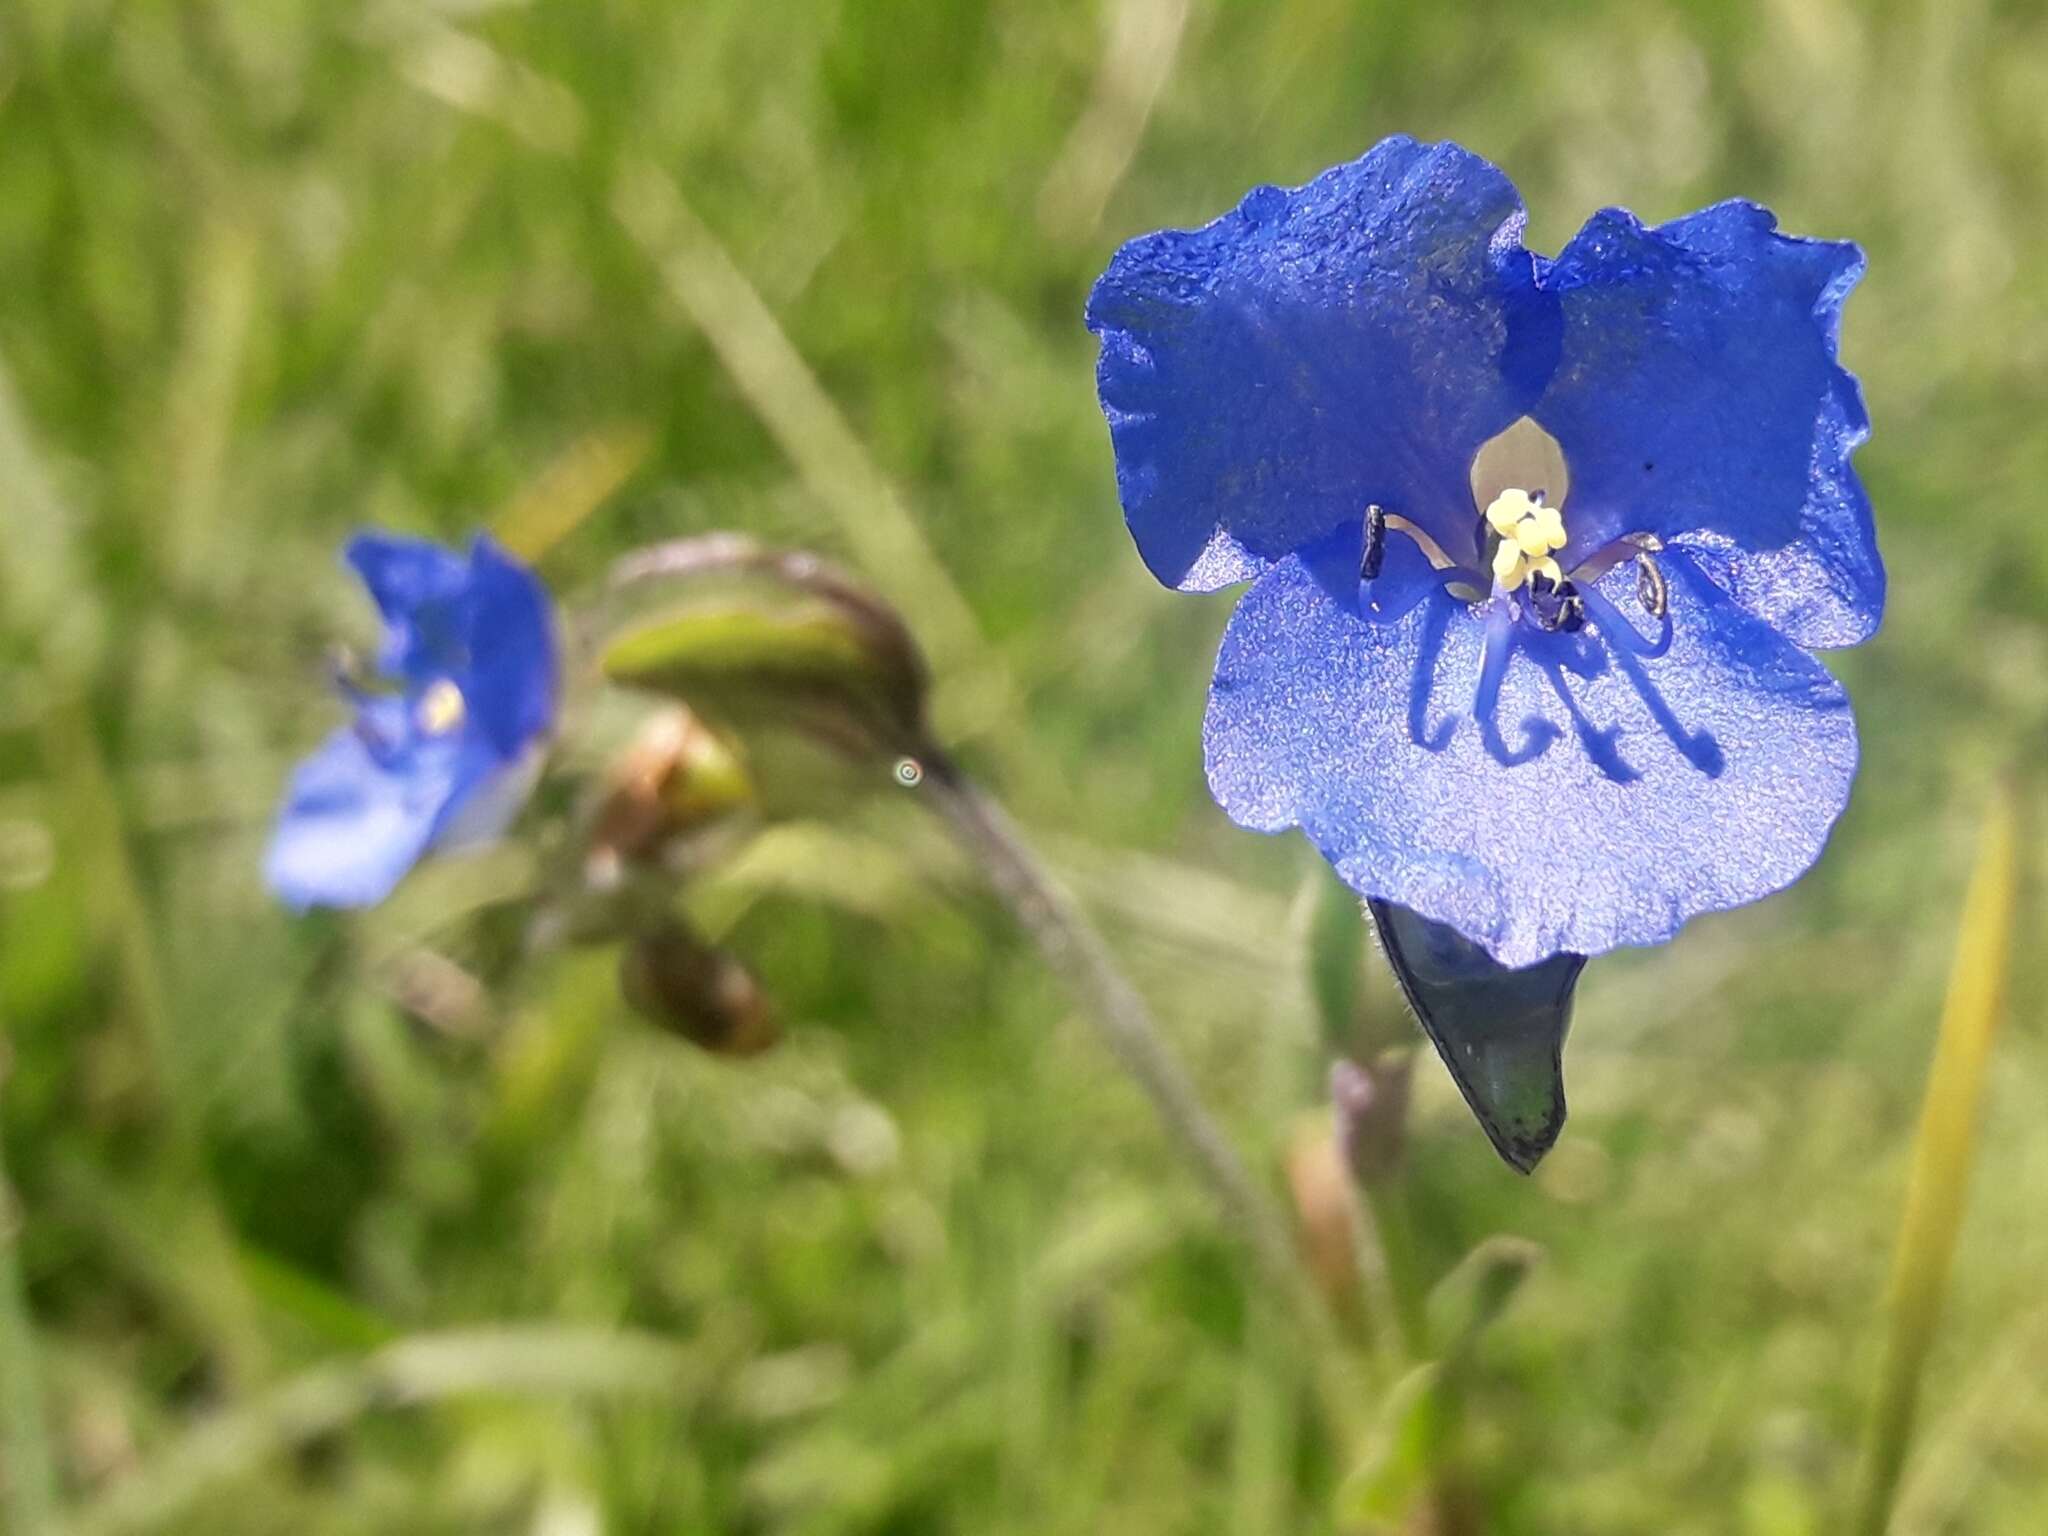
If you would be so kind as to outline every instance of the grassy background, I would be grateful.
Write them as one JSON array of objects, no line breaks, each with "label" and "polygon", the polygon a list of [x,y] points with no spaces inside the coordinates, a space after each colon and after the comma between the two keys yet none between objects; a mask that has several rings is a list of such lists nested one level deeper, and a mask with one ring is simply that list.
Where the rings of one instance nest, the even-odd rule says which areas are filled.
[{"label": "grassy background", "polygon": [[[1714,4],[882,0],[8,1],[0,29],[0,1116],[40,1391],[8,1360],[16,1426],[44,1420],[62,1501],[107,1529],[339,1532],[1315,1531],[1363,1447],[1313,1404],[1302,1346],[1245,1280],[1200,1191],[1034,956],[902,793],[784,829],[691,898],[764,978],[792,1027],[780,1053],[739,1067],[705,1058],[626,1014],[601,953],[523,968],[452,1028],[416,1005],[424,955],[467,957],[446,914],[489,873],[435,870],[369,921],[289,920],[256,879],[265,824],[288,762],[330,724],[321,647],[368,622],[332,550],[360,522],[441,535],[568,499],[595,451],[647,443],[638,470],[549,553],[543,571],[569,593],[636,540],[726,526],[834,552],[903,604],[936,654],[942,721],[1099,916],[1250,1156],[1273,1168],[1318,1098],[1290,922],[1303,851],[1230,828],[1202,789],[1197,722],[1227,598],[1176,598],[1150,584],[1121,530],[1080,311],[1087,284],[1122,237],[1218,214],[1255,181],[1297,182],[1392,131],[1458,138],[1509,169],[1549,250],[1607,201],[1658,219],[1736,193],[1771,203],[1791,230],[1862,240],[1872,260],[1844,329],[1878,429],[1862,455],[1894,581],[1885,631],[1836,663],[1858,703],[1866,767],[1824,864],[1794,892],[1591,969],[1569,1058],[1573,1121],[1533,1182],[1503,1171],[1431,1062],[1421,1064],[1408,1177],[1432,1274],[1499,1231],[1533,1239],[1547,1258],[1476,1358],[1461,1476],[1488,1532],[1794,1535],[1833,1528],[1851,1476],[1908,1142],[1979,806],[1996,771],[2038,761],[2048,719],[2048,260],[2048,14],[2024,0],[1714,0]],[[2035,1535],[2048,1526],[2048,1118],[2039,949],[2024,942],[1973,1203],[1897,1530]],[[309,1431],[174,1500],[171,1483],[284,1427]],[[378,1394],[330,1371],[382,1348]]]}]

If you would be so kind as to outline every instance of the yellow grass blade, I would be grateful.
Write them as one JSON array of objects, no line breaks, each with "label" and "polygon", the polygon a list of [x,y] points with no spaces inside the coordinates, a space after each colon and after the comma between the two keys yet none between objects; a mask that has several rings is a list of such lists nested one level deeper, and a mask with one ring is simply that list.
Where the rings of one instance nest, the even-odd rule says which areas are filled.
[{"label": "yellow grass blade", "polygon": [[1965,904],[1940,1028],[1915,1144],[1891,1283],[1886,1344],[1868,1436],[1856,1532],[1879,1536],[1885,1531],[1911,1436],[1922,1371],[1939,1319],[1971,1171],[1988,1059],[2003,1011],[2018,887],[2018,814],[2012,790],[2001,787],[1987,812]]},{"label": "yellow grass blade", "polygon": [[625,423],[593,431],[573,443],[494,519],[494,532],[505,547],[527,563],[536,563],[619,491],[647,461],[656,442],[651,429],[639,423]]}]

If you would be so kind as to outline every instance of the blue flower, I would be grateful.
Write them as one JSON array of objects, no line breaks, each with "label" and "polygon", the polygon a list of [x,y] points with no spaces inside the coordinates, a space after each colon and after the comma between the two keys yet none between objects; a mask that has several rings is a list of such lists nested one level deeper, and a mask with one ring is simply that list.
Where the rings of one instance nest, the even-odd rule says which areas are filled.
[{"label": "blue flower", "polygon": [[1810,652],[1865,640],[1879,622],[1885,586],[1867,500],[1848,461],[1869,428],[1857,384],[1835,358],[1839,309],[1863,267],[1855,245],[1784,237],[1768,210],[1737,200],[1652,228],[1621,209],[1598,212],[1554,260],[1525,249],[1521,200],[1501,172],[1457,146],[1394,138],[1299,189],[1258,188],[1215,224],[1135,239],[1114,257],[1088,303],[1122,503],[1140,553],[1163,583],[1196,593],[1250,580],[1222,642],[1204,732],[1209,784],[1228,815],[1259,831],[1300,827],[1355,890],[1453,928],[1508,967],[1666,940],[1692,915],[1761,898],[1809,868],[1845,803],[1858,758],[1845,692]]},{"label": "blue flower", "polygon": [[393,687],[373,692],[343,680],[357,717],[299,766],[290,782],[267,857],[265,874],[273,890],[294,908],[367,906],[382,900],[426,851],[494,836],[518,809],[534,779],[557,708],[559,661],[551,603],[538,578],[481,535],[464,556],[427,542],[368,532],[351,540],[344,555],[368,587],[385,623],[378,667]]}]

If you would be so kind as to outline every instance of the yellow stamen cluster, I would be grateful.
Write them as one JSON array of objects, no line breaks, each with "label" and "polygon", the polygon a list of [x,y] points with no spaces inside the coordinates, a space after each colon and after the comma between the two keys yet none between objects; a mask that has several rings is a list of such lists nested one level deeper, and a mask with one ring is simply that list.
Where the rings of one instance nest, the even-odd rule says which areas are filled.
[{"label": "yellow stamen cluster", "polygon": [[416,704],[416,718],[420,729],[431,735],[443,735],[460,725],[466,714],[466,703],[458,686],[449,679],[443,678],[436,681],[423,691]]},{"label": "yellow stamen cluster", "polygon": [[1511,488],[1502,491],[1485,510],[1485,519],[1500,541],[1491,566],[1497,584],[1505,591],[1515,591],[1534,574],[1542,574],[1553,583],[1561,583],[1564,575],[1551,553],[1566,546],[1567,537],[1559,510],[1525,491]]}]

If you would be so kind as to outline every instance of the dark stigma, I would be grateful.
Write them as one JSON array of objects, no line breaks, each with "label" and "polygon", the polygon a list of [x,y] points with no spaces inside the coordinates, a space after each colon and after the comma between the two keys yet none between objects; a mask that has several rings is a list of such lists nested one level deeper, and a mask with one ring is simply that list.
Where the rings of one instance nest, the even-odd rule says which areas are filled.
[{"label": "dark stigma", "polygon": [[1386,524],[1386,514],[1378,504],[1372,504],[1366,509],[1364,543],[1360,571],[1360,581],[1374,580],[1380,573],[1384,555]]},{"label": "dark stigma", "polygon": [[1546,576],[1534,573],[1529,580],[1530,610],[1540,627],[1551,632],[1577,633],[1583,628],[1585,621],[1584,603],[1577,589],[1569,579],[1554,583]]}]

